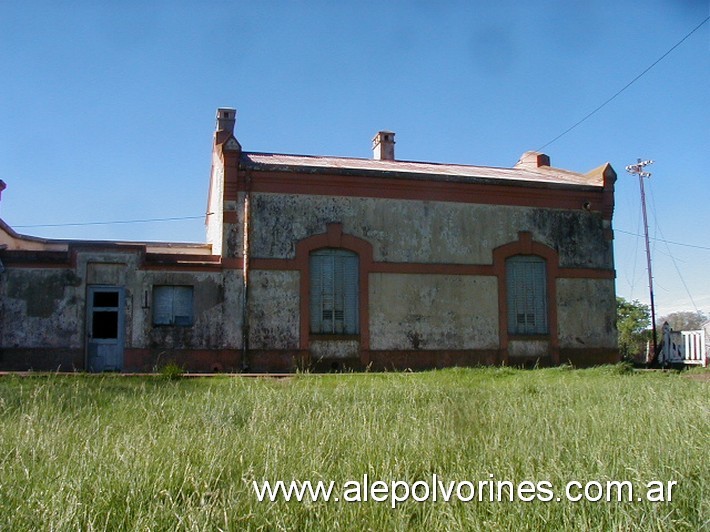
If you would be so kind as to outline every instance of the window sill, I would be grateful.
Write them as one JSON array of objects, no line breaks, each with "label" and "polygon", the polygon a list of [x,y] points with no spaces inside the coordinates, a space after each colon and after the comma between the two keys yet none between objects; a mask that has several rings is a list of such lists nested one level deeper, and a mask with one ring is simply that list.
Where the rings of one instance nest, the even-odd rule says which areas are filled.
[{"label": "window sill", "polygon": [[537,334],[517,334],[509,333],[508,340],[519,341],[548,341],[552,338],[549,333]]},{"label": "window sill", "polygon": [[328,334],[314,333],[310,333],[309,339],[313,340],[334,341],[360,341],[360,334],[350,335]]}]

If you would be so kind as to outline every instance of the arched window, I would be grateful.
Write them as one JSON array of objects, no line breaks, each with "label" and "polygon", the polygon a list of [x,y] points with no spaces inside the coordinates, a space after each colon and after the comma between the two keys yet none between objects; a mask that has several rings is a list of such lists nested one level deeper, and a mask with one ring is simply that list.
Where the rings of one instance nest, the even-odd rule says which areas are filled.
[{"label": "arched window", "polygon": [[506,259],[506,273],[508,328],[509,334],[521,335],[548,334],[548,313],[546,277],[546,261],[542,257],[531,255],[517,255]]},{"label": "arched window", "polygon": [[317,334],[330,334],[351,335],[359,333],[359,311],[358,307],[359,283],[359,258],[357,254],[348,250],[327,248],[311,252],[310,257],[310,332]]}]

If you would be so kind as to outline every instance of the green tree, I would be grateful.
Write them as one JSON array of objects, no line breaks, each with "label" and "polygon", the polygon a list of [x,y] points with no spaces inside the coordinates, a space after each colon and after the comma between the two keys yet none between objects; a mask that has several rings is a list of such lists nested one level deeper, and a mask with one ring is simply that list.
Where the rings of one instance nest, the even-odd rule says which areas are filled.
[{"label": "green tree", "polygon": [[697,330],[701,329],[703,324],[708,320],[708,316],[700,311],[681,311],[669,314],[657,320],[657,328],[661,329],[664,323],[668,322],[671,328],[675,331],[680,331]]},{"label": "green tree", "polygon": [[638,300],[628,301],[621,297],[617,297],[617,324],[619,347],[622,360],[632,361],[635,359],[639,360],[641,354],[644,353],[646,344],[650,337],[650,329],[651,323],[649,306],[639,302]]}]

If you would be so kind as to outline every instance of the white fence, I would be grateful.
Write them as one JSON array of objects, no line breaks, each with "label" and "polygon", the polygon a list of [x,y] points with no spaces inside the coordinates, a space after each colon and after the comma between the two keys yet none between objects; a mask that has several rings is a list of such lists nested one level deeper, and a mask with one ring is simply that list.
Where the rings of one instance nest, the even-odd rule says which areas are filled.
[{"label": "white fence", "polygon": [[704,330],[689,331],[672,331],[669,325],[666,323],[663,328],[663,334],[662,347],[658,362],[663,365],[668,364],[678,364],[708,366],[708,359],[706,347],[706,340]]}]

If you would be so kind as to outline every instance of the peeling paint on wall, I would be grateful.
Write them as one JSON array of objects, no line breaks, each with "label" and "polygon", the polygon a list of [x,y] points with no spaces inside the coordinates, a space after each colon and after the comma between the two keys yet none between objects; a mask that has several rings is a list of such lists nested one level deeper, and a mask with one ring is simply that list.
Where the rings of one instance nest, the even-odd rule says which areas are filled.
[{"label": "peeling paint on wall", "polygon": [[612,241],[605,239],[605,223],[600,215],[583,211],[557,211],[549,209],[539,210],[529,212],[530,225],[539,241],[555,249],[560,254],[560,267],[605,268],[613,268],[613,252]]},{"label": "peeling paint on wall", "polygon": [[5,275],[5,293],[2,319],[4,323],[0,340],[2,346],[14,348],[25,347],[59,347],[78,348],[82,346],[81,336],[83,332],[83,298],[80,297],[78,287],[80,280],[69,270],[24,270],[8,269]]},{"label": "peeling paint on wall", "polygon": [[279,272],[254,270],[251,274],[251,295],[249,304],[250,332],[249,345],[255,349],[297,349],[299,344],[299,327],[300,323],[299,314],[299,281],[300,277],[298,272],[288,271]]},{"label": "peeling paint on wall", "polygon": [[253,242],[252,253],[253,257],[294,258],[296,242],[314,234],[322,233],[328,223],[343,223],[343,232],[369,241],[373,244],[374,259],[378,261],[471,264],[491,264],[493,248],[517,240],[519,230],[531,232],[533,239],[556,249],[560,254],[561,267],[613,268],[612,243],[604,238],[604,222],[599,215],[582,210],[575,212],[536,208],[365,198],[264,194],[253,194]]},{"label": "peeling paint on wall", "polygon": [[615,349],[617,345],[617,332],[615,322],[615,313],[610,313],[609,309],[615,305],[615,293],[613,280],[588,279],[557,279],[557,296],[560,346],[564,348],[586,348],[586,347]]},{"label": "peeling paint on wall", "polygon": [[384,350],[409,349],[496,349],[498,345],[498,311],[497,298],[491,296],[497,294],[497,281],[494,277],[394,274],[372,274],[370,282],[370,302],[372,310],[370,316],[371,348]]}]

